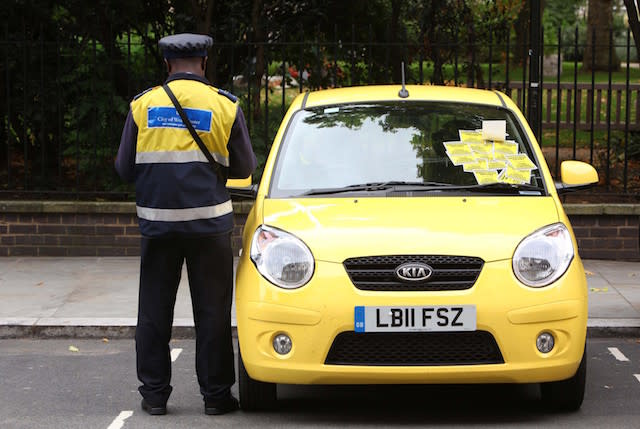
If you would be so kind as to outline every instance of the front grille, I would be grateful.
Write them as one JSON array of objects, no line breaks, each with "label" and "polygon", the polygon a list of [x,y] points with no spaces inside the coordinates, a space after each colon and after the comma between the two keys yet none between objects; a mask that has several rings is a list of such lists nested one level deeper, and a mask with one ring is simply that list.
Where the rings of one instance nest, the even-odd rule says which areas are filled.
[{"label": "front grille", "polygon": [[357,333],[350,331],[341,333],[335,338],[324,364],[339,365],[391,366],[429,366],[462,365],[496,364],[505,363],[493,335],[485,331],[461,332],[453,332],[369,333]]},{"label": "front grille", "polygon": [[[343,264],[352,282],[357,289],[375,291],[437,291],[462,290],[471,288],[477,279],[482,269],[484,262],[481,258],[462,256],[416,255],[395,255],[393,256],[377,256],[350,258],[345,260]],[[425,281],[410,282],[401,280],[394,274],[397,267],[408,262],[418,262],[428,264],[433,270],[431,277]]]}]

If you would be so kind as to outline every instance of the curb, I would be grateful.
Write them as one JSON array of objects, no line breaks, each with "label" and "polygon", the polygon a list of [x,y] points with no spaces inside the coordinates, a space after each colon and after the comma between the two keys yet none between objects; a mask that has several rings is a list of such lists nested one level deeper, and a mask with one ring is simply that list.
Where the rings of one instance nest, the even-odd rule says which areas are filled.
[{"label": "curb", "polygon": [[[83,319],[82,324],[78,321],[64,320],[59,323],[52,323],[55,319],[42,320],[38,323],[31,323],[27,320],[22,320],[15,323],[7,323],[0,325],[0,339],[57,339],[66,338],[99,339],[105,338],[112,339],[135,339],[135,319],[117,320],[125,323],[119,324],[113,324],[114,319]],[[587,330],[587,338],[600,338],[625,337],[640,338],[640,319],[589,319]],[[195,329],[192,322],[187,319],[175,319],[172,331],[172,339],[195,339]],[[237,337],[237,326],[232,326],[233,335]]]},{"label": "curb", "polygon": [[[10,318],[0,319],[0,339],[16,339],[20,338],[43,339],[68,338],[79,338],[90,339],[94,338],[125,339],[135,339],[135,334],[137,319],[132,318]],[[195,330],[192,320],[176,318],[173,323],[172,338],[179,339],[195,339]]]},{"label": "curb", "polygon": [[607,319],[593,318],[588,320],[587,333],[588,337],[640,337],[640,319],[636,318],[620,319]]},{"label": "curb", "polygon": [[[0,326],[0,340],[7,339],[63,339],[67,338],[88,339],[134,339],[136,326],[61,326],[63,325],[51,326],[38,325],[36,326],[14,325]],[[172,330],[172,339],[195,339],[195,329],[192,327],[186,327],[174,326]],[[236,328],[233,326],[233,334],[236,335]]]}]

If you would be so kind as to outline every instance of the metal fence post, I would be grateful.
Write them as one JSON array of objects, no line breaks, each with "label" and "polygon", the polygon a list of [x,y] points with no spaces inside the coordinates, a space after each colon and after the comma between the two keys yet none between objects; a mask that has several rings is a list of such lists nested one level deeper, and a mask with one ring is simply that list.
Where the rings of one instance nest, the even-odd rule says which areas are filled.
[{"label": "metal fence post", "polygon": [[493,52],[493,33],[492,29],[489,29],[489,55],[488,76],[488,89],[491,90],[492,88],[492,66],[493,60],[492,56]]},{"label": "metal fence post", "polygon": [[629,135],[629,122],[630,114],[629,116],[630,98],[629,86],[630,76],[630,29],[628,28],[626,33],[626,72],[625,95],[625,113],[624,146],[624,165],[623,172],[624,192],[627,193],[628,179],[628,157]]},{"label": "metal fence post", "polygon": [[[590,99],[591,103],[590,133],[590,163],[593,164],[594,146],[594,131],[595,103],[595,55],[591,55],[591,95]],[[595,51],[596,39],[596,31],[594,27],[591,35],[592,41],[591,45]]]},{"label": "metal fence post", "polygon": [[251,95],[252,77],[252,67],[253,63],[252,52],[252,44],[251,37],[252,29],[250,26],[247,30],[247,75],[247,114],[246,116],[247,120],[247,126],[249,133],[251,133],[251,129],[253,112],[253,108]]},{"label": "metal fence post", "polygon": [[8,189],[12,189],[11,160],[12,156],[11,143],[11,99],[10,95],[11,85],[10,67],[9,54],[9,27],[8,23],[5,23],[5,47],[6,87],[5,89],[6,93],[6,115],[5,124],[6,133],[7,155],[7,181]]},{"label": "metal fence post", "polygon": [[[304,43],[300,42],[299,62],[298,71],[299,89],[299,93],[303,93],[303,71],[305,66],[304,63]],[[304,29],[302,24],[300,24],[299,28],[299,32],[302,38],[304,35]]]},{"label": "metal fence post", "polygon": [[286,101],[285,95],[286,81],[286,60],[285,62],[286,53],[285,49],[286,49],[285,43],[286,31],[286,27],[283,28],[281,32],[282,36],[281,44],[282,66],[282,78],[281,83],[282,95],[281,116],[284,117],[286,111],[285,107]]},{"label": "metal fence post", "polygon": [[505,73],[505,90],[506,94],[510,97],[511,96],[511,92],[509,76],[510,56],[510,31],[507,31],[506,44],[505,64],[506,68]]},{"label": "metal fence post", "polygon": [[27,136],[27,98],[28,78],[27,64],[28,60],[28,44],[27,39],[26,24],[23,17],[23,89],[22,87],[23,93],[23,139],[24,169],[24,189],[28,191],[29,185],[28,179],[29,175],[28,151]]},{"label": "metal fence post", "polygon": [[40,183],[46,183],[46,148],[45,139],[47,134],[45,130],[46,123],[44,110],[45,98],[45,63],[44,59],[45,55],[44,50],[44,27],[41,23],[40,28],[39,42],[40,48],[40,80],[39,89],[40,93],[38,97],[40,101],[40,129],[38,135],[40,142],[40,160],[41,166],[40,170],[41,172]]},{"label": "metal fence post", "polygon": [[[264,92],[265,96],[264,107],[265,105],[264,126],[264,137],[265,153],[269,154],[268,153],[270,149],[269,140],[268,124],[269,116],[269,57],[268,52],[269,46],[268,39],[262,42],[264,46],[263,51],[263,56],[265,83],[265,88]],[[265,34],[268,35],[268,29],[265,21]],[[260,82],[262,82],[262,77],[258,77]]]},{"label": "metal fence post", "polygon": [[573,159],[577,158],[576,157],[577,135],[577,123],[576,123],[579,119],[577,115],[577,106],[578,98],[577,100],[578,93],[577,89],[578,83],[578,40],[579,34],[577,25],[575,29],[574,42],[574,83],[573,116]]},{"label": "metal fence post", "polygon": [[562,34],[562,30],[560,26],[557,31],[557,44],[558,42],[557,51],[558,58],[557,65],[556,94],[556,123],[555,130],[556,134],[555,143],[555,178],[559,179],[559,138],[560,128],[561,106],[561,87],[560,83],[561,77],[561,54]]},{"label": "metal fence post", "polygon": [[61,63],[60,58],[62,53],[60,43],[59,33],[56,34],[56,74],[55,78],[56,86],[56,99],[58,126],[58,142],[57,146],[58,166],[57,164],[58,179],[59,183],[63,183],[62,170],[62,158],[64,134],[63,122],[64,106],[62,102],[64,98],[64,93],[63,86],[60,81],[61,74]]},{"label": "metal fence post", "polygon": [[532,0],[530,4],[530,32],[531,36],[529,54],[531,58],[530,63],[529,103],[528,108],[528,118],[537,137],[539,141],[541,138],[538,131],[540,128],[540,87],[540,58],[541,54],[540,50],[541,40],[541,7],[540,0]]},{"label": "metal fence post", "polygon": [[606,180],[607,190],[610,190],[610,178],[611,144],[611,108],[612,86],[612,71],[613,49],[613,30],[612,27],[609,31],[609,42],[608,65],[608,76],[607,99],[606,117],[607,129],[607,155]]},{"label": "metal fence post", "polygon": [[455,44],[454,47],[454,82],[455,86],[458,86],[459,81],[458,70],[458,53],[457,44]]}]

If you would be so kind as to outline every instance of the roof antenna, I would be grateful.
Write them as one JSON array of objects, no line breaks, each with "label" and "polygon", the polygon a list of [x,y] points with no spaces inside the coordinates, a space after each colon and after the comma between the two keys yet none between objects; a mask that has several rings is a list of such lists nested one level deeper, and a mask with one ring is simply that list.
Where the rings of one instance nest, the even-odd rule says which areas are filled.
[{"label": "roof antenna", "polygon": [[407,90],[405,86],[405,75],[404,62],[402,62],[401,65],[402,86],[401,90],[397,93],[400,98],[406,98],[409,96],[409,92]]}]

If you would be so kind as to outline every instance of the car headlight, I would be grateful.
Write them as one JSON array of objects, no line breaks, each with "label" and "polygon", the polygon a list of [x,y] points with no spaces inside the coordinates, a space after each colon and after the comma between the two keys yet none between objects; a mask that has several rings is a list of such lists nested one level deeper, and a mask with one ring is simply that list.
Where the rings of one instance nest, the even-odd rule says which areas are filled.
[{"label": "car headlight", "polygon": [[250,257],[261,274],[272,283],[282,288],[293,289],[303,286],[311,279],[314,269],[314,260],[311,251],[301,240],[291,234],[269,226],[261,225],[255,232],[252,240]]},{"label": "car headlight", "polygon": [[543,287],[552,283],[564,274],[569,266],[574,256],[574,250],[570,234],[566,226],[558,223],[543,228],[526,237],[516,248],[512,262],[513,270],[517,278],[526,285],[532,287]]}]

